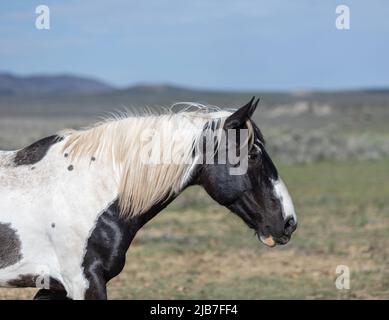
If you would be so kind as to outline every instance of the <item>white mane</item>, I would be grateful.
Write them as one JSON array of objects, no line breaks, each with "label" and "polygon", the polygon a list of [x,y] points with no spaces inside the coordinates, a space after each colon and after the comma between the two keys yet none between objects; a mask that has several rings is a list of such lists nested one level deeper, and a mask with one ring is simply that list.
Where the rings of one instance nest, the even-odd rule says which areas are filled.
[{"label": "white mane", "polygon": [[[215,107],[209,107],[192,103],[179,103],[186,108],[178,112],[172,111],[178,104],[173,105],[170,109],[162,113],[148,110],[146,114],[141,115],[128,112],[114,115],[90,128],[79,130],[67,130],[60,133],[67,138],[63,149],[73,161],[89,160],[93,157],[111,166],[118,177],[118,186],[119,204],[122,215],[129,216],[137,215],[145,212],[153,205],[182,190],[191,175],[193,165],[193,152],[200,138],[208,134],[217,140],[217,130],[212,130],[216,125],[222,129],[225,119],[232,113],[228,111],[223,111]],[[150,152],[157,153],[162,160],[172,149],[179,147],[183,161],[179,163],[172,162],[155,164],[146,163],[140,158],[146,147],[150,147]],[[155,143],[145,146],[151,141],[145,141],[144,137],[145,129],[158,134],[160,138],[159,146]],[[183,129],[177,140],[172,138],[177,131]]]}]

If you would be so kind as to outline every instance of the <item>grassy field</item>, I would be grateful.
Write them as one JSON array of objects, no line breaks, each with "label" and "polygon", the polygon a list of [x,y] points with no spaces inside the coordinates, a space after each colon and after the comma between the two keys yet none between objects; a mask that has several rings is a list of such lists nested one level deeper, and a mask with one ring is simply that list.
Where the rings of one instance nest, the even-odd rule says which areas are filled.
[{"label": "grassy field", "polygon": [[[280,171],[288,185],[298,211],[299,227],[289,245],[272,249],[264,247],[240,220],[225,209],[214,204],[197,189],[187,190],[177,201],[140,231],[128,252],[126,267],[121,274],[109,284],[109,299],[337,299],[352,299],[389,298],[389,160],[357,162],[325,162],[280,166]],[[350,266],[350,290],[339,290],[335,288],[336,268],[340,264]],[[36,290],[30,289],[0,289],[0,298],[31,298]]]},{"label": "grassy field", "polygon": [[[299,227],[288,245],[272,249],[266,248],[238,218],[213,202],[198,189],[189,189],[168,208],[139,232],[129,251],[125,270],[109,284],[109,299],[176,298],[287,299],[324,299],[389,298],[389,129],[389,92],[360,92],[356,91],[296,94],[275,93],[261,94],[261,106],[253,117],[264,133],[270,154],[280,162],[279,169],[291,192],[299,216]],[[51,97],[0,97],[0,149],[12,149],[19,148],[66,127],[78,128],[95,122],[108,111],[122,110],[124,106],[139,107],[161,105],[168,106],[177,101],[197,101],[223,106],[239,106],[249,100],[251,93],[202,92],[166,88],[161,91],[125,90],[99,95]],[[351,289],[342,291],[335,288],[336,270],[337,265],[348,265],[351,272]],[[29,289],[0,289],[0,298],[30,299],[37,290]]]}]

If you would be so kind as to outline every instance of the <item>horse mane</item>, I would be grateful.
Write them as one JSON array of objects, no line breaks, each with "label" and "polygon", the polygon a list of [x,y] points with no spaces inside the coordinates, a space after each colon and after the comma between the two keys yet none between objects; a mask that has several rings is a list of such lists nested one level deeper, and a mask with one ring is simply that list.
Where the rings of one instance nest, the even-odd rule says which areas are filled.
[{"label": "horse mane", "polygon": [[[123,217],[130,217],[144,213],[155,204],[182,190],[191,176],[194,165],[193,156],[194,150],[203,136],[209,137],[217,142],[220,138],[220,130],[213,130],[217,128],[223,128],[225,119],[232,113],[213,106],[206,106],[195,103],[178,103],[167,109],[154,110],[148,109],[142,113],[131,111],[112,114],[91,127],[78,130],[65,130],[60,133],[65,139],[63,150],[72,161],[90,160],[91,158],[98,159],[108,165],[117,181],[120,212]],[[144,163],[141,158],[146,147],[150,147],[149,151],[163,159],[168,151],[178,148],[181,153],[180,157],[183,161],[179,163]],[[155,143],[148,146],[143,135],[146,129],[159,134],[161,139],[158,147]],[[184,130],[178,139],[171,139],[175,132],[180,129]],[[178,107],[182,108],[178,111],[174,111]]]}]

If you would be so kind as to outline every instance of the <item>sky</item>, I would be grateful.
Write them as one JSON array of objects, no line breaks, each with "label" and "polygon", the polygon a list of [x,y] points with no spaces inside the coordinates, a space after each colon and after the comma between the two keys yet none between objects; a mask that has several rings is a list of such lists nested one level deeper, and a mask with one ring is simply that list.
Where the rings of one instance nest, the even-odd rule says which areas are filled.
[{"label": "sky", "polygon": [[[197,88],[232,90],[324,90],[381,87],[389,87],[389,1],[385,0],[227,0],[106,0],[59,0],[1,0],[0,5],[0,70],[15,73],[19,75],[68,73],[96,77],[117,86],[124,87],[140,83],[160,84],[164,83]],[[350,30],[338,30],[335,26],[336,6],[346,4],[350,9]],[[35,26],[36,17],[35,8],[41,4],[47,5],[50,10],[50,30],[38,30]]]}]

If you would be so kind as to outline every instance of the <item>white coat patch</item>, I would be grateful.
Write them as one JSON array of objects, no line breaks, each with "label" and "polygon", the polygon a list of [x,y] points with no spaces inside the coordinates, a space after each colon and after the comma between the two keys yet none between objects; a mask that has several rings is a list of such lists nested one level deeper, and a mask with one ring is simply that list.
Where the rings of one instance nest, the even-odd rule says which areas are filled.
[{"label": "white coat patch", "polygon": [[[117,198],[117,185],[111,171],[100,165],[99,161],[85,161],[74,164],[62,154],[64,141],[52,145],[43,159],[32,165],[13,166],[12,162],[15,152],[0,152],[0,224],[12,226],[20,239],[21,245],[21,260],[13,264],[0,269],[0,286],[10,286],[10,282],[24,275],[39,275],[42,269],[47,270],[49,276],[60,281],[64,286],[70,299],[83,299],[89,284],[84,274],[82,265],[86,249],[87,241],[94,227],[99,216],[105,209],[107,205]],[[73,165],[73,170],[69,172],[68,167]]]}]

